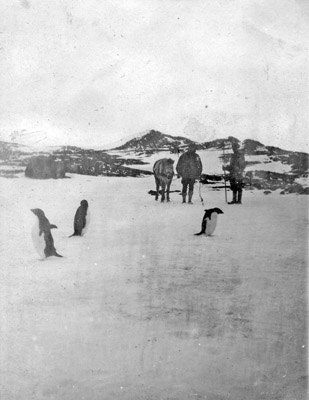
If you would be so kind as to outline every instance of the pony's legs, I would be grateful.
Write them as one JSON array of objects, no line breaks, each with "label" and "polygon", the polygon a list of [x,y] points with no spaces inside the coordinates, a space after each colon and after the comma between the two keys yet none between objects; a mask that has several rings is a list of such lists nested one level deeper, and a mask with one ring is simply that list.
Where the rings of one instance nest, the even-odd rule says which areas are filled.
[{"label": "pony's legs", "polygon": [[170,200],[170,195],[169,197],[170,194],[170,190],[171,182],[168,182],[167,187],[167,202],[171,201]]},{"label": "pony's legs", "polygon": [[160,186],[159,182],[157,178],[155,178],[156,186],[156,195],[155,200],[158,200],[159,192],[159,186]]},{"label": "pony's legs", "polygon": [[161,202],[164,202],[165,198],[165,191],[166,185],[165,184],[161,184],[162,192],[161,198]]}]

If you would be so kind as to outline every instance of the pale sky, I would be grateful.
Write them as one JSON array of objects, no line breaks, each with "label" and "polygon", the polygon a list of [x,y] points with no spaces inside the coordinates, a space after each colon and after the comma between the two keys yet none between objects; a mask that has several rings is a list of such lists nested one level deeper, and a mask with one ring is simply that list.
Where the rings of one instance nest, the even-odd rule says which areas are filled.
[{"label": "pale sky", "polygon": [[58,145],[63,144],[91,147],[97,147],[153,129],[172,135],[180,135],[202,142],[231,135],[242,139],[251,138],[267,144],[293,150],[308,151],[308,84],[309,2],[305,0],[85,0],[1,0],[0,7],[0,122],[0,140],[12,140],[26,144]]}]

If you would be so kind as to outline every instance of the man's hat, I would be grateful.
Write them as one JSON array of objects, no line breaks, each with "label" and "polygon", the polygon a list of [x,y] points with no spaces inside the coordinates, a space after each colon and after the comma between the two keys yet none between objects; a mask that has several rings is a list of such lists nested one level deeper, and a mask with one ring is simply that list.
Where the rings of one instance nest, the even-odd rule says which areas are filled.
[{"label": "man's hat", "polygon": [[192,151],[193,150],[197,150],[197,147],[195,143],[190,143],[188,147],[189,148],[187,149]]},{"label": "man's hat", "polygon": [[239,149],[240,148],[240,144],[238,142],[234,141],[233,140],[232,145],[233,150],[234,148]]}]

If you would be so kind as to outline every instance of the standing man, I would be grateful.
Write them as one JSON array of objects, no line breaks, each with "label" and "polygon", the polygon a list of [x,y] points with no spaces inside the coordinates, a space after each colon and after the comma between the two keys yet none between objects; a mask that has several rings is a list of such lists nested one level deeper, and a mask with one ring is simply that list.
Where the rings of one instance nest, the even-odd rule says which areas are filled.
[{"label": "standing man", "polygon": [[242,151],[240,151],[238,142],[233,142],[232,145],[233,153],[230,161],[230,165],[226,166],[223,166],[223,169],[229,171],[230,175],[229,179],[230,181],[230,186],[233,193],[233,197],[232,201],[227,204],[241,204],[242,196],[243,179],[243,175],[245,167],[245,159],[244,155]]},{"label": "standing man", "polygon": [[182,203],[186,203],[187,189],[189,186],[188,199],[188,203],[192,205],[192,199],[194,187],[195,180],[200,178],[202,171],[202,165],[201,160],[198,154],[196,154],[196,145],[193,143],[189,145],[189,146],[187,151],[181,155],[178,161],[176,168],[177,174],[181,176],[183,188],[182,189],[182,196],[183,200]]}]

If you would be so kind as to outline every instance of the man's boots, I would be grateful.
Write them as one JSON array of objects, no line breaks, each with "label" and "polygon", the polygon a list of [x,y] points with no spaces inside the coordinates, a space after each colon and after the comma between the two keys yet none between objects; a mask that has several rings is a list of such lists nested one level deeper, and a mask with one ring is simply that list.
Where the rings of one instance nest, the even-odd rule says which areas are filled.
[{"label": "man's boots", "polygon": [[189,191],[188,196],[188,202],[189,204],[193,204],[192,201],[193,191]]},{"label": "man's boots", "polygon": [[182,193],[182,197],[183,199],[182,203],[186,203],[186,193]]},{"label": "man's boots", "polygon": [[237,203],[240,204],[241,204],[242,195],[242,191],[240,191],[238,192],[238,196]]},{"label": "man's boots", "polygon": [[236,204],[237,203],[237,199],[236,198],[237,192],[235,191],[233,191],[233,200],[227,204]]}]

